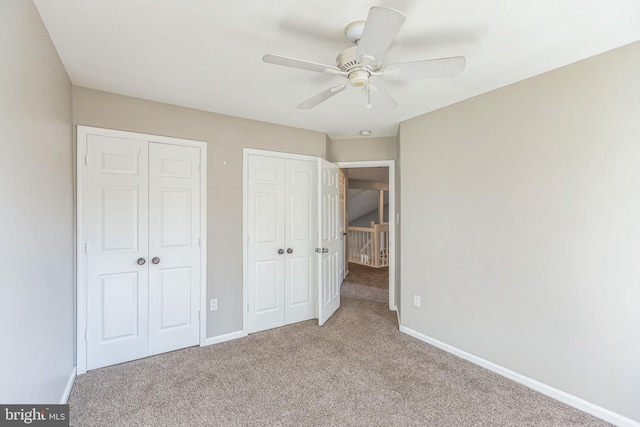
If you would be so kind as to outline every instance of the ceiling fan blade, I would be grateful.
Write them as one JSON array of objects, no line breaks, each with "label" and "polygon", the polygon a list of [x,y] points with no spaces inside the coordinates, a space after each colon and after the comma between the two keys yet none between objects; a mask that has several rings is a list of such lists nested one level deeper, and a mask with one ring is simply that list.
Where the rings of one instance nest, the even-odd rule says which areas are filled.
[{"label": "ceiling fan blade", "polygon": [[374,108],[380,112],[384,113],[395,109],[398,105],[394,98],[391,95],[383,86],[372,86],[371,91],[371,103]]},{"label": "ceiling fan blade", "polygon": [[465,67],[466,61],[464,57],[452,57],[450,58],[445,58],[412,62],[393,64],[387,65],[382,71],[382,76],[388,80],[405,80],[431,78],[454,77],[460,74]]},{"label": "ceiling fan blade", "polygon": [[296,106],[297,109],[310,109],[341,92],[346,88],[346,84],[342,84],[326,90],[308,99],[302,103]]},{"label": "ceiling fan blade", "polygon": [[362,36],[359,42],[356,57],[363,65],[367,66],[379,62],[392,43],[397,33],[405,21],[406,17],[402,12],[390,8],[372,7],[368,15]]},{"label": "ceiling fan blade", "polygon": [[340,74],[341,70],[337,67],[328,65],[311,62],[272,54],[267,54],[263,57],[263,61],[267,63],[302,69],[316,72],[334,74]]}]

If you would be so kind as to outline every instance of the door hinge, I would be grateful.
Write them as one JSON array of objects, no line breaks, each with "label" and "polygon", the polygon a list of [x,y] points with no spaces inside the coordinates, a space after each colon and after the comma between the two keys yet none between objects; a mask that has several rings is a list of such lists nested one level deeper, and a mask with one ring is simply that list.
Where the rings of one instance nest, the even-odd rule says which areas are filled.
[{"label": "door hinge", "polygon": [[85,342],[88,342],[88,331],[89,330],[85,329],[84,336]]},{"label": "door hinge", "polygon": [[85,254],[88,253],[87,250],[87,242],[84,242],[84,252]]},{"label": "door hinge", "polygon": [[88,154],[85,154],[84,159],[85,166],[86,165],[88,165]]},{"label": "door hinge", "polygon": [[198,314],[198,319],[200,322],[201,318],[201,312],[199,309]]}]

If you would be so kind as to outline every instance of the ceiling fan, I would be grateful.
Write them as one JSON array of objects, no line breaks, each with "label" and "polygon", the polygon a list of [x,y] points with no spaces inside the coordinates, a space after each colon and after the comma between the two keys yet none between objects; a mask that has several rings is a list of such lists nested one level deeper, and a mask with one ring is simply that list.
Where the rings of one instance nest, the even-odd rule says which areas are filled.
[{"label": "ceiling fan", "polygon": [[[373,107],[382,112],[390,111],[399,105],[384,87],[379,84],[379,80],[405,80],[429,78],[454,77],[462,72],[467,61],[462,56],[383,65],[381,60],[407,17],[398,10],[381,7],[371,7],[366,21],[357,21],[350,24],[345,28],[345,36],[355,45],[346,49],[339,54],[336,60],[336,66],[328,65],[272,54],[268,54],[263,57],[264,62],[311,71],[342,76],[348,79],[348,85],[362,89],[367,98],[367,108]],[[296,106],[297,109],[310,109],[343,91],[347,88],[347,83],[329,88]]]}]

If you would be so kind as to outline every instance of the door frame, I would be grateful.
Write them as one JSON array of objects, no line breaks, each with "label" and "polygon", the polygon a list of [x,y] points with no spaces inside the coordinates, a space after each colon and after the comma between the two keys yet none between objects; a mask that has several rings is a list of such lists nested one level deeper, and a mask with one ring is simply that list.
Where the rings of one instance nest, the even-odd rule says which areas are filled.
[{"label": "door frame", "polygon": [[[300,160],[318,162],[319,156],[305,155],[265,150],[249,148],[243,148],[243,191],[242,196],[243,204],[242,217],[243,215],[242,226],[242,242],[243,254],[242,252],[243,274],[243,323],[242,336],[249,335],[248,320],[249,305],[248,296],[248,271],[249,267],[248,262],[248,198],[249,194],[248,190],[249,186],[248,171],[248,159],[250,155],[255,155],[280,158],[285,159]],[[318,313],[317,300],[316,302],[316,318]],[[317,295],[317,285],[313,295]],[[316,173],[315,177],[318,178]]]},{"label": "door frame", "polygon": [[79,375],[87,372],[87,348],[86,341],[87,319],[87,257],[86,252],[87,230],[87,220],[85,215],[87,199],[87,170],[86,165],[87,147],[86,140],[87,136],[92,135],[139,140],[158,143],[182,146],[194,147],[200,149],[200,198],[201,202],[200,211],[200,248],[201,274],[199,314],[199,342],[200,346],[206,345],[206,321],[207,313],[206,308],[207,280],[207,142],[102,128],[79,125],[76,128],[76,162],[75,166],[76,178],[75,199],[76,197],[75,228],[76,239],[75,256],[76,271],[75,288],[76,311],[75,315],[76,327],[76,373]]},{"label": "door frame", "polygon": [[389,309],[397,312],[396,285],[396,250],[395,246],[397,242],[396,237],[396,226],[397,222],[395,201],[396,195],[395,172],[395,160],[381,160],[377,161],[363,161],[333,162],[341,168],[355,168],[378,167],[388,167],[389,173],[389,265]]}]

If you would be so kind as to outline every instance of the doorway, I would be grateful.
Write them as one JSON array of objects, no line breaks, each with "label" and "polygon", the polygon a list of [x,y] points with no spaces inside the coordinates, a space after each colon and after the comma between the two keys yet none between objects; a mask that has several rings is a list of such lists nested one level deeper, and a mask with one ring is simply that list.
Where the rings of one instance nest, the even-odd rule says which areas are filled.
[{"label": "doorway", "polygon": [[[391,160],[383,161],[337,162],[345,176],[345,200],[347,204],[343,222],[345,242],[341,247],[341,259],[345,266],[345,276],[351,266],[355,266],[357,277],[371,273],[378,285],[384,277],[384,270],[388,271],[388,304],[390,310],[397,310],[397,301],[395,281],[395,259],[396,227],[397,220],[395,210],[395,162]],[[362,206],[349,208],[349,202],[355,201]],[[368,268],[379,270],[374,272]]]}]

